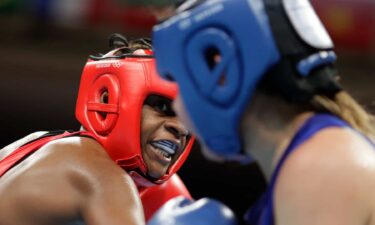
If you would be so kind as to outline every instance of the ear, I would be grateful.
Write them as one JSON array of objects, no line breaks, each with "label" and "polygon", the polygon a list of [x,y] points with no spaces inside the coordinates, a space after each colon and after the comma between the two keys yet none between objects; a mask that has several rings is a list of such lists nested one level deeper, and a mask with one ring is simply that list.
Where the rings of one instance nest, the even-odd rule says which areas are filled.
[{"label": "ear", "polygon": [[[106,135],[111,132],[115,125],[119,114],[119,105],[118,107],[119,99],[119,92],[120,88],[119,82],[116,76],[108,74],[105,74],[98,78],[90,90],[89,95],[87,106],[89,122],[97,134],[102,135]],[[102,100],[103,93],[109,93],[105,101]]]},{"label": "ear", "polygon": [[214,104],[223,105],[229,105],[238,94],[242,74],[240,66],[241,62],[237,49],[236,43],[226,31],[218,28],[211,28],[213,27],[201,30],[191,37],[186,47],[187,64],[191,72],[193,81],[200,93],[211,100]]}]

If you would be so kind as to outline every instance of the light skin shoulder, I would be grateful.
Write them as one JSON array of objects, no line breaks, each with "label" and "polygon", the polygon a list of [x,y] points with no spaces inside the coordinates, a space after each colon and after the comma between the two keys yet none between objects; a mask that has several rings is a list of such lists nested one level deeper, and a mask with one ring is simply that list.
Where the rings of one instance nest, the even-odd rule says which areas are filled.
[{"label": "light skin shoulder", "polygon": [[375,185],[375,154],[373,149],[365,139],[353,131],[345,128],[329,128],[319,132],[310,139],[297,148],[289,157],[283,166],[276,184],[276,189],[274,199],[276,224],[281,225],[311,225],[315,224],[324,225],[358,225],[375,224],[373,218],[375,207],[373,203],[375,199],[374,189]]},{"label": "light skin shoulder", "polygon": [[0,203],[0,221],[9,221],[10,225],[15,224],[26,225],[37,224],[41,225],[58,224],[69,224],[73,221],[84,220],[86,225],[107,224],[119,225],[124,224],[135,225],[144,224],[143,209],[135,186],[129,175],[112,161],[101,146],[95,141],[89,138],[77,137],[70,137],[57,140],[49,143],[15,167],[1,178],[0,187],[0,192],[6,193],[6,197]]}]

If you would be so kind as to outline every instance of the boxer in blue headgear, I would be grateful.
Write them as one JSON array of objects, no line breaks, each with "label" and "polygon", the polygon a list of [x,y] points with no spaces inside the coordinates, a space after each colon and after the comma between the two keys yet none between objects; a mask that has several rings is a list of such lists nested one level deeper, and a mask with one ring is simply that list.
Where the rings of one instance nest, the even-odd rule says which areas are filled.
[{"label": "boxer in blue headgear", "polygon": [[175,103],[176,111],[195,132],[211,153],[223,159],[238,159],[251,155],[258,161],[269,182],[268,190],[258,204],[245,217],[250,224],[375,224],[375,208],[373,204],[375,197],[371,190],[375,183],[375,139],[374,120],[339,84],[337,71],[334,64],[336,60],[332,42],[308,0],[191,0],[180,6],[175,15],[154,27],[153,39],[159,73],[166,79],[176,80],[180,87],[180,96]]}]

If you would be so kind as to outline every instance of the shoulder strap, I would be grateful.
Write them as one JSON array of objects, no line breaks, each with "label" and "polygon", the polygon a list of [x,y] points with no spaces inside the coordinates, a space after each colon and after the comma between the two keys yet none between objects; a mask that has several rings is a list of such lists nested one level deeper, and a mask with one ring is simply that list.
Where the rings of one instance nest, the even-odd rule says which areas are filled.
[{"label": "shoulder strap", "polygon": [[79,131],[75,132],[65,132],[61,134],[52,136],[50,135],[45,136],[33,141],[26,144],[17,149],[0,161],[0,177],[1,177],[10,169],[21,160],[26,156],[36,151],[44,145],[51,141],[67,137],[78,135],[82,136],[93,137],[89,132],[82,131]]},{"label": "shoulder strap", "polygon": [[245,220],[261,225],[274,225],[274,206],[273,202],[274,188],[279,174],[285,161],[292,152],[297,149],[297,147],[311,137],[316,133],[325,128],[330,127],[350,127],[347,123],[336,117],[329,114],[316,114],[305,122],[293,138],[289,145],[284,152],[276,166],[266,191],[262,197],[245,215]]},{"label": "shoulder strap", "polygon": [[351,127],[347,123],[336,117],[328,114],[317,114],[312,117],[306,121],[296,134],[287,148],[283,154],[276,167],[271,179],[270,186],[274,186],[277,177],[280,171],[282,166],[289,155],[301,144],[311,137],[316,133],[323,129],[330,127]]}]

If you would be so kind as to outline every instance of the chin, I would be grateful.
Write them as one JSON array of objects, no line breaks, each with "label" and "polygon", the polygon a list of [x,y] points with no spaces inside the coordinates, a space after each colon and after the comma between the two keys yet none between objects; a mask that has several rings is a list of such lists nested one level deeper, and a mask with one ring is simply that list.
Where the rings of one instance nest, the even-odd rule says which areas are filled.
[{"label": "chin", "polygon": [[165,175],[165,173],[159,172],[161,173],[157,172],[153,172],[152,174],[152,172],[150,173],[149,171],[148,175],[153,178],[156,179],[158,179]]}]

